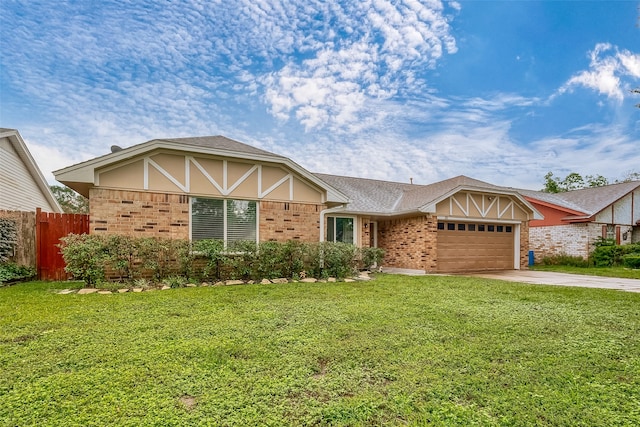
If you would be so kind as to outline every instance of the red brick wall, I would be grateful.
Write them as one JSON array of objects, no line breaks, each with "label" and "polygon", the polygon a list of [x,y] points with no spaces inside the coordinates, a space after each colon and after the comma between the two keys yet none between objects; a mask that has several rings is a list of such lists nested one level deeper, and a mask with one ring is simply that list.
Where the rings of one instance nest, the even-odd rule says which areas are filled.
[{"label": "red brick wall", "polygon": [[90,233],[100,233],[128,235],[138,237],[160,237],[176,239],[189,239],[189,197],[184,195],[118,190],[95,188],[90,190]]},{"label": "red brick wall", "polygon": [[428,271],[436,271],[437,262],[436,258],[437,244],[437,220],[435,216],[424,216],[378,221],[378,246],[386,251],[382,265],[389,267],[413,269]]},{"label": "red brick wall", "polygon": [[320,238],[320,213],[324,207],[323,205],[285,202],[261,201],[259,211],[259,235],[261,241],[278,241],[282,242],[290,240],[298,240],[308,242],[317,242]]}]

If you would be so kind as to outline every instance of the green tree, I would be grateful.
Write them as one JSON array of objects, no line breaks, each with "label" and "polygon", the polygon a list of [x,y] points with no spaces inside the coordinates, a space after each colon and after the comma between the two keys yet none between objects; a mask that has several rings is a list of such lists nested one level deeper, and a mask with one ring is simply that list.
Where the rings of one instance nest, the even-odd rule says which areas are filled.
[{"label": "green tree", "polygon": [[557,193],[575,190],[590,187],[599,187],[608,185],[609,183],[607,178],[601,175],[588,175],[584,178],[579,174],[575,172],[570,173],[563,179],[558,177],[554,177],[552,172],[548,172],[545,176],[545,186],[542,190],[543,192],[552,193]]},{"label": "green tree", "polygon": [[65,186],[51,185],[50,188],[54,196],[65,213],[74,213],[89,214],[89,203],[88,199],[76,192],[70,188]]}]

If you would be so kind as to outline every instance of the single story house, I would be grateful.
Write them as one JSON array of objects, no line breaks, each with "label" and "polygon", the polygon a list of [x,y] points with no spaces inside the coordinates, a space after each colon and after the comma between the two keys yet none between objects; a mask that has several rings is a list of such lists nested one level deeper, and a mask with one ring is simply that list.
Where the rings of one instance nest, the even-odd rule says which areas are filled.
[{"label": "single story house", "polygon": [[620,245],[640,242],[640,180],[598,187],[588,188],[555,194],[526,190],[518,190],[533,207],[544,215],[544,220],[535,219],[530,222],[529,241],[537,259],[562,253],[587,258],[594,247],[593,243],[600,238],[610,238]]},{"label": "single story house", "polygon": [[0,210],[30,212],[34,212],[40,207],[43,211],[61,213],[62,209],[53,195],[43,175],[35,162],[19,132],[14,129],[0,128]]},{"label": "single story house", "polygon": [[343,241],[362,247],[379,247],[385,250],[383,266],[432,272],[451,272],[481,270],[520,269],[527,266],[529,245],[529,221],[543,218],[538,210],[515,190],[461,176],[428,185],[402,183],[311,173],[288,158],[220,136],[153,140],[127,148],[112,147],[112,153],[53,172],[57,180],[90,199],[90,233],[115,233],[139,236],[160,236],[184,239],[218,238],[226,240],[286,241],[292,239],[304,241]]}]

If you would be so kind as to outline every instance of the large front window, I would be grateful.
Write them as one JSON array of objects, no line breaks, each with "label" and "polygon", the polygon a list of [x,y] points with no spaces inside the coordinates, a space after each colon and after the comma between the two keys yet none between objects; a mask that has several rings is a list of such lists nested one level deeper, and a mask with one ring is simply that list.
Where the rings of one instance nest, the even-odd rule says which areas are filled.
[{"label": "large front window", "polygon": [[192,240],[217,239],[227,242],[240,241],[257,241],[257,210],[256,201],[200,198],[192,198],[191,211],[191,232]]},{"label": "large front window", "polygon": [[327,241],[332,242],[339,242],[355,244],[354,237],[354,218],[342,217],[327,217]]}]

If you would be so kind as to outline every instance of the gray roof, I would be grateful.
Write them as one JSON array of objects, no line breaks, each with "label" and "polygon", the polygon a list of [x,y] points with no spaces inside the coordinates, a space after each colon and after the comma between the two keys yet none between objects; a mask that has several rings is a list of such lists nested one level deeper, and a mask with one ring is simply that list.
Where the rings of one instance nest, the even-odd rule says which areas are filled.
[{"label": "gray roof", "polygon": [[254,155],[270,156],[271,157],[283,158],[285,157],[236,141],[223,136],[218,135],[216,136],[190,137],[182,138],[174,138],[158,139],[153,141],[164,141],[176,143],[187,146],[190,146],[206,148],[211,148],[239,153]]},{"label": "gray roof", "polygon": [[518,192],[524,196],[532,198],[540,201],[559,206],[572,210],[587,213],[584,212],[584,208],[562,198],[560,195],[564,193],[548,193],[540,191],[521,189],[517,189]]},{"label": "gray roof", "polygon": [[350,201],[344,212],[377,214],[386,215],[417,211],[424,206],[430,204],[460,188],[469,188],[481,191],[497,191],[511,193],[515,190],[498,186],[464,176],[459,176],[427,185],[403,183],[315,173],[314,175],[340,191],[348,197]]},{"label": "gray roof", "polygon": [[579,211],[589,215],[594,215],[606,208],[627,194],[640,187],[640,181],[627,182],[598,187],[588,188],[560,193],[551,194],[538,191],[518,190],[522,195],[560,206]]}]

